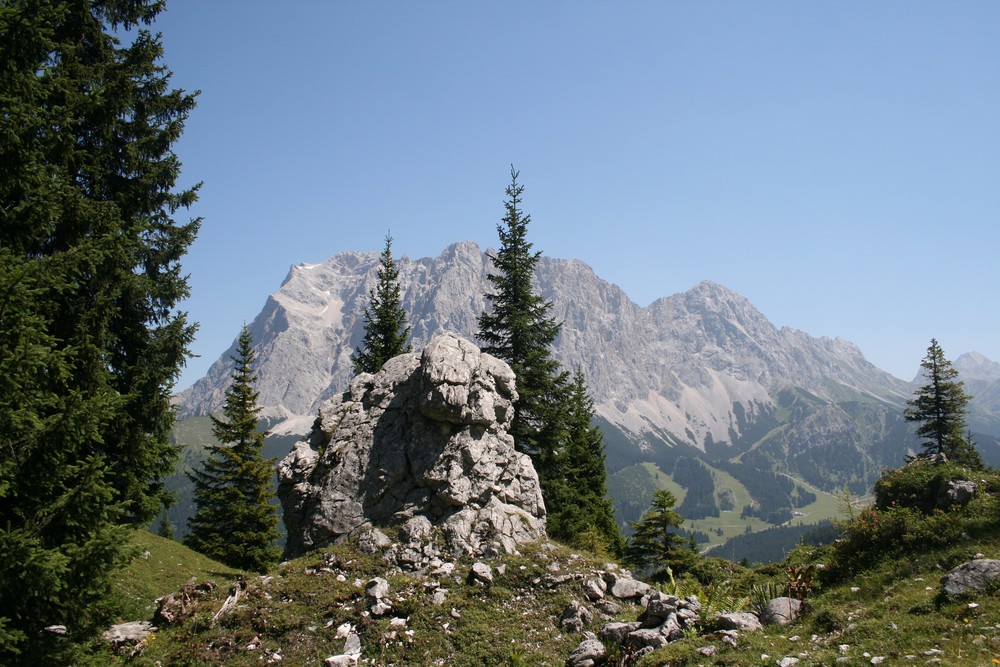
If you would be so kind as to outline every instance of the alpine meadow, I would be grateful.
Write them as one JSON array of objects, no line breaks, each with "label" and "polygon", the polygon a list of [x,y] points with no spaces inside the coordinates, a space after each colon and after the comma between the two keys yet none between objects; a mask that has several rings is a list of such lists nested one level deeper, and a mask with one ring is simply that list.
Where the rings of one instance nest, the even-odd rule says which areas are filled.
[{"label": "alpine meadow", "polygon": [[1000,665],[1000,363],[994,361],[996,212],[999,6],[982,0],[952,5],[769,3],[473,3],[264,5],[174,0],[0,0],[0,664],[162,667],[199,665],[669,667],[792,665]]}]

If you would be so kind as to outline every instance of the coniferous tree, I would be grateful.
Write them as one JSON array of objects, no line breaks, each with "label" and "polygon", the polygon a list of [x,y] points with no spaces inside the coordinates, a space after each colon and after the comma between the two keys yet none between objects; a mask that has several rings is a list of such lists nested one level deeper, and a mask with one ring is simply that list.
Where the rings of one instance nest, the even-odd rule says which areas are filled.
[{"label": "coniferous tree", "polygon": [[0,661],[73,662],[56,654],[69,643],[41,630],[48,625],[66,625],[70,639],[83,639],[107,621],[109,574],[126,559],[128,528],[149,525],[168,496],[160,480],[171,471],[177,452],[168,439],[174,416],[169,397],[195,331],[176,307],[189,292],[179,261],[196,235],[198,221],[177,224],[172,216],[195,201],[196,189],[174,191],[181,166],[172,149],[194,104],[194,96],[170,89],[159,37],[136,29],[125,44],[112,34],[149,24],[163,7],[161,2],[138,0],[6,0],[0,4],[0,366],[0,618]]},{"label": "coniferous tree", "polygon": [[923,455],[944,454],[952,461],[978,469],[983,467],[982,461],[970,438],[966,437],[966,418],[967,406],[971,398],[965,391],[963,382],[958,379],[959,373],[946,358],[936,339],[932,339],[921,365],[926,384],[919,388],[908,402],[904,414],[907,421],[919,423],[916,435],[926,439],[923,443]]},{"label": "coniferous tree", "polygon": [[673,509],[676,503],[676,497],[668,490],[656,490],[653,495],[651,507],[638,522],[629,522],[635,531],[628,539],[625,555],[627,562],[652,573],[653,578],[661,578],[668,568],[675,573],[690,569],[697,557],[690,540],[678,533],[684,519]]},{"label": "coniferous tree", "polygon": [[501,247],[491,259],[497,272],[487,276],[494,291],[485,295],[492,305],[491,312],[483,312],[478,319],[478,338],[484,343],[483,351],[506,361],[515,373],[518,396],[511,431],[517,448],[531,456],[540,478],[543,494],[550,494],[552,481],[557,478],[562,403],[565,399],[568,375],[551,355],[551,347],[562,326],[549,314],[553,305],[535,292],[533,283],[535,270],[541,256],[527,239],[527,228],[531,218],[520,209],[524,187],[517,182],[518,172],[511,167],[511,184],[506,188],[505,215],[497,228]]},{"label": "coniferous tree", "polygon": [[161,518],[160,523],[157,529],[156,534],[167,539],[174,540],[175,538],[175,532],[173,524],[170,518],[169,511],[165,509],[161,514]]},{"label": "coniferous tree", "polygon": [[547,523],[549,535],[579,547],[587,546],[581,540],[594,541],[593,531],[609,553],[621,557],[624,544],[615,516],[613,503],[607,495],[607,476],[602,432],[593,424],[594,404],[588,392],[583,372],[578,367],[569,386],[562,416],[563,431],[557,461],[558,474],[550,484],[550,499]]},{"label": "coniferous tree", "polygon": [[377,287],[370,291],[370,302],[365,311],[365,333],[362,346],[357,348],[352,358],[355,373],[376,373],[386,361],[400,354],[411,351],[411,347],[407,342],[411,328],[406,323],[406,315],[401,304],[401,293],[398,280],[399,272],[392,255],[391,246],[393,238],[388,234],[385,239],[385,246],[380,258]]},{"label": "coniferous tree", "polygon": [[262,457],[264,441],[268,433],[258,431],[258,419],[261,409],[257,403],[258,395],[253,386],[256,380],[252,365],[255,359],[251,334],[245,325],[239,335],[232,386],[227,390],[222,420],[212,416],[213,434],[220,444],[212,445],[203,470],[188,474],[195,485],[194,498],[197,508],[190,522],[185,544],[194,550],[230,566],[262,573],[279,561],[280,549],[275,543],[277,536],[277,508],[270,502],[275,496],[272,481],[274,473],[273,461]]}]

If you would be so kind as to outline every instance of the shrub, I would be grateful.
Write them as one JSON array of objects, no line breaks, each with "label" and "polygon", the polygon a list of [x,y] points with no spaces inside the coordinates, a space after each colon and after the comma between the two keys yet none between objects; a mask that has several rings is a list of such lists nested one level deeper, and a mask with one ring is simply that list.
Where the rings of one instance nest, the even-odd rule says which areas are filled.
[{"label": "shrub", "polygon": [[902,468],[886,471],[874,486],[875,500],[875,507],[881,511],[893,507],[914,508],[925,514],[929,514],[940,507],[940,501],[948,487],[949,482],[973,478],[973,472],[959,465],[947,463],[937,464],[919,459]]}]

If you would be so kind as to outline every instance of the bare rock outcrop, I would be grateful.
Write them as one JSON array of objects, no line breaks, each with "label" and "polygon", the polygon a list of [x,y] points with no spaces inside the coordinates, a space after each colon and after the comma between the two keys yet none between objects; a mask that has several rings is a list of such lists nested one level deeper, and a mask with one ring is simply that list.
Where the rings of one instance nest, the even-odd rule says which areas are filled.
[{"label": "bare rock outcrop", "polygon": [[802,602],[798,599],[786,597],[778,597],[769,601],[760,615],[760,620],[762,624],[766,626],[773,625],[786,625],[795,621],[800,615],[802,608]]},{"label": "bare rock outcrop", "polygon": [[969,561],[954,568],[945,575],[941,580],[943,591],[947,596],[954,596],[969,592],[979,592],[985,590],[994,582],[1000,581],[1000,560],[980,558],[976,560]]},{"label": "bare rock outcrop", "polygon": [[279,463],[279,492],[288,534],[286,555],[293,556],[374,528],[399,528],[408,540],[432,544],[439,534],[452,555],[488,556],[515,551],[518,544],[545,537],[545,510],[536,473],[528,457],[516,451],[509,431],[516,397],[514,374],[506,363],[479,350],[473,343],[451,333],[435,336],[421,353],[404,354],[388,361],[378,373],[357,375],[344,395],[332,397],[321,406],[312,433]]}]

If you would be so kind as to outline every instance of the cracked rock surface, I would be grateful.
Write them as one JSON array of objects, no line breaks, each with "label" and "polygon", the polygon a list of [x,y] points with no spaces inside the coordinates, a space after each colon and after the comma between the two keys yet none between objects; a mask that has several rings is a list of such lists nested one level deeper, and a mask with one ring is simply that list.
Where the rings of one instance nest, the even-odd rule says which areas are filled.
[{"label": "cracked rock surface", "polygon": [[516,451],[509,432],[516,395],[514,374],[506,363],[481,351],[472,343],[452,333],[435,336],[421,353],[408,353],[389,360],[378,373],[355,376],[348,391],[323,403],[312,431],[279,465],[279,493],[288,534],[286,558],[360,534],[373,527],[405,527],[408,539],[434,545],[439,539],[452,555],[489,556],[515,552],[518,544],[545,537],[545,510],[536,473],[528,457]]}]

